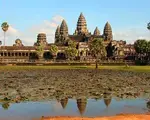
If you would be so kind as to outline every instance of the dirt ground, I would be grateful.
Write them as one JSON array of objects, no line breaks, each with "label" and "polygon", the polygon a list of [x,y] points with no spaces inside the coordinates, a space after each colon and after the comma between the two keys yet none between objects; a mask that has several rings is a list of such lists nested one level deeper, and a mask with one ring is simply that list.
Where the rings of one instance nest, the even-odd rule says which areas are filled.
[{"label": "dirt ground", "polygon": [[107,94],[118,97],[122,98],[129,97],[139,97],[140,93],[150,93],[150,73],[144,72],[119,71],[117,70],[105,70],[83,69],[49,69],[41,70],[43,69],[38,69],[36,70],[10,70],[0,71],[0,100],[10,100],[16,102],[27,100],[37,101],[38,100],[60,99],[66,97],[75,99],[77,98],[84,97],[82,96],[89,98],[102,98],[104,95],[107,96]]},{"label": "dirt ground", "polygon": [[44,117],[40,119],[43,120],[150,120],[150,115],[118,115],[116,116],[107,117],[103,117],[89,118],[85,118],[83,117],[84,118],[80,117]]}]

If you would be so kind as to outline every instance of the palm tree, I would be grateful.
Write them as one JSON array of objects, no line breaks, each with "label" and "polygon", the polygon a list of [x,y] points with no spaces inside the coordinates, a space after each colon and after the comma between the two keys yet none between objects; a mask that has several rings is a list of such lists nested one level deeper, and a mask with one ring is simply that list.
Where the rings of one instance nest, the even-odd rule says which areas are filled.
[{"label": "palm tree", "polygon": [[106,51],[105,47],[103,43],[103,39],[101,38],[96,38],[91,42],[90,46],[90,50],[92,54],[96,59],[95,63],[96,61],[96,69],[98,69],[98,61],[99,57],[100,59],[105,56],[106,56]]},{"label": "palm tree", "polygon": [[9,27],[9,24],[7,22],[3,22],[1,26],[3,31],[4,31],[4,47],[5,45],[5,35]]}]

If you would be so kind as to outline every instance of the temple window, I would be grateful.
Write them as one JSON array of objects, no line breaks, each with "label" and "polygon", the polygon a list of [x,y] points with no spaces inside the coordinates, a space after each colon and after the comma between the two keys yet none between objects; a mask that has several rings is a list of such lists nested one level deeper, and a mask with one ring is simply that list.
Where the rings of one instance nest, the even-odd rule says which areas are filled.
[{"label": "temple window", "polygon": [[4,53],[4,56],[7,56],[7,53]]},{"label": "temple window", "polygon": [[18,53],[15,53],[15,56],[18,56]]},{"label": "temple window", "polygon": [[12,53],[12,56],[14,56],[14,53]]},{"label": "temple window", "polygon": [[10,51],[8,54],[9,58],[10,56]]},{"label": "temple window", "polygon": [[3,56],[3,53],[1,53],[1,56]]},{"label": "temple window", "polygon": [[28,53],[26,53],[26,56],[28,56]]},{"label": "temple window", "polygon": [[19,56],[21,56],[21,53],[19,53]]},{"label": "temple window", "polygon": [[22,56],[25,56],[25,53],[22,53]]}]

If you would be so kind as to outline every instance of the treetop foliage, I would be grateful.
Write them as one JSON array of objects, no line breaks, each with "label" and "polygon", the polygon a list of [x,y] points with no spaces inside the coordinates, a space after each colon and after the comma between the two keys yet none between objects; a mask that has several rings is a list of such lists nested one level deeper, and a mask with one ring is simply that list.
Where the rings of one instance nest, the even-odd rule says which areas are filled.
[{"label": "treetop foliage", "polygon": [[140,39],[138,40],[134,43],[134,47],[137,53],[142,53],[140,54],[150,52],[150,41],[148,41],[144,39]]},{"label": "treetop foliage", "polygon": [[50,51],[52,54],[56,54],[58,51],[58,47],[55,45],[51,45],[50,47]]},{"label": "treetop foliage", "polygon": [[103,39],[101,37],[100,39],[96,38],[91,42],[90,46],[90,50],[93,55],[98,56],[105,56],[106,54],[106,52],[105,47],[103,43]]}]

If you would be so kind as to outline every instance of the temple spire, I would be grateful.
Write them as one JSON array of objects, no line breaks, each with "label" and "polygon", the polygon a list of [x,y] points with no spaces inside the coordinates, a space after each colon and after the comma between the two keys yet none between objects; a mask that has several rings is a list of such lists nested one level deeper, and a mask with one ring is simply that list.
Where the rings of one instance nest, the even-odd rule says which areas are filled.
[{"label": "temple spire", "polygon": [[109,108],[109,106],[111,102],[111,98],[107,99],[109,98],[105,99],[104,98],[104,102],[107,108],[108,106]]},{"label": "temple spire", "polygon": [[99,36],[100,35],[100,31],[99,31],[98,27],[96,27],[93,34],[96,36]]},{"label": "temple spire", "polygon": [[63,98],[65,99],[61,99],[61,104],[63,109],[65,109],[67,105],[68,101],[68,98]]},{"label": "temple spire", "polygon": [[68,38],[68,28],[67,24],[65,20],[63,20],[61,24],[60,29],[59,42],[60,44],[64,44],[65,42]]},{"label": "temple spire", "polygon": [[105,25],[104,30],[104,34],[103,32],[104,38],[106,41],[112,41],[113,40],[112,29],[110,24],[109,23],[108,21]]},{"label": "temple spire", "polygon": [[60,34],[58,33],[60,33],[60,28],[58,24],[55,34],[56,33]]},{"label": "temple spire", "polygon": [[58,26],[55,33],[55,43],[58,43],[60,38],[60,29],[59,24]]},{"label": "temple spire", "polygon": [[76,34],[80,35],[84,34],[88,34],[87,25],[86,20],[82,12],[81,13],[78,19],[76,31]]},{"label": "temple spire", "polygon": [[61,36],[63,34],[68,34],[68,28],[67,24],[65,20],[63,20],[60,27],[60,32]]},{"label": "temple spire", "polygon": [[104,102],[107,108],[110,104],[112,99],[111,95],[109,95],[105,94],[104,97]]},{"label": "temple spire", "polygon": [[82,99],[77,99],[77,106],[79,111],[81,115],[83,115],[85,111],[87,103],[87,99],[81,98]]}]

